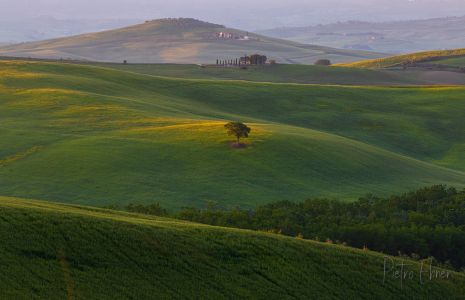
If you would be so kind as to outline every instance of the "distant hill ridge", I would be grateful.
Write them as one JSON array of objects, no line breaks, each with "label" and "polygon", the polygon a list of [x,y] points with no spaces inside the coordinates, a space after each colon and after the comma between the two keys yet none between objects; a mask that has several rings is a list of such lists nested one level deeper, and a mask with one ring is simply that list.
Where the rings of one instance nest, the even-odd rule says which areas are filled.
[{"label": "distant hill ridge", "polygon": [[334,62],[351,62],[366,59],[383,57],[383,54],[369,52],[337,49],[312,45],[308,45],[249,33],[245,31],[231,28],[190,18],[184,18],[174,19],[167,19],[151,20],[144,23],[123,28],[44,41],[25,43],[0,47],[0,56],[11,56],[41,58],[58,58],[110,62],[153,63],[214,63],[218,57],[224,59],[232,59],[242,56],[246,53],[261,53],[281,63],[312,64],[319,59],[329,59]]},{"label": "distant hill ridge", "polygon": [[287,39],[302,43],[317,44],[332,47],[347,49],[356,49],[374,51],[397,54],[433,50],[460,48],[465,44],[465,37],[463,34],[463,25],[465,21],[465,16],[460,17],[454,17],[384,22],[375,22],[355,21],[339,22],[330,24],[300,27],[284,27],[262,30],[257,33],[278,38]]},{"label": "distant hill ridge", "polygon": [[184,27],[188,28],[192,26],[194,27],[215,28],[227,28],[223,25],[217,24],[204,21],[192,18],[162,18],[164,19],[159,19],[149,20],[144,23],[147,24],[158,24],[174,26]]}]

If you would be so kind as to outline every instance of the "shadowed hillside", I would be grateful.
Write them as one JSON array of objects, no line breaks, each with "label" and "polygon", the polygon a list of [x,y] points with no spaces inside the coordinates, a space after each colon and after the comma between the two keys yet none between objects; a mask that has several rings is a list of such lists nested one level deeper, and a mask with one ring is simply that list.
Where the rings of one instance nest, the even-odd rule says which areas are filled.
[{"label": "shadowed hillside", "polygon": [[182,63],[214,63],[218,57],[225,59],[230,59],[256,52],[265,53],[268,57],[284,63],[312,63],[321,58],[328,58],[335,62],[349,62],[363,59],[381,57],[382,55],[374,53],[359,51],[341,50],[325,47],[309,45],[266,37],[239,30],[226,28],[220,25],[208,23],[192,19],[161,19],[121,29],[38,42],[18,44],[0,48],[0,55],[43,58],[69,58],[83,60],[119,62],[126,60],[130,62],[149,63],[163,63],[167,62]]}]

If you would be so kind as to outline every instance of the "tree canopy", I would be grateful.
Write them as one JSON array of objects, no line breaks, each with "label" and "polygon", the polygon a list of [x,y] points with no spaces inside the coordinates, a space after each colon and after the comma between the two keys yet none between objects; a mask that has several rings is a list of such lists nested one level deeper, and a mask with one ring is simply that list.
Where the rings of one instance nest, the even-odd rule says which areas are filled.
[{"label": "tree canopy", "polygon": [[[407,255],[414,259],[425,259],[434,258],[437,264],[457,270],[465,271],[465,213],[465,191],[439,185],[420,189],[416,191],[379,199],[371,194],[354,202],[325,199],[311,199],[301,202],[282,201],[259,206],[252,209],[233,208],[229,209],[209,203],[206,209],[186,208],[170,216],[190,221],[218,226],[248,229],[279,233],[285,235],[342,244],[354,247],[373,250],[392,255]],[[144,207],[132,205],[126,210],[165,216],[167,212],[156,205]]]},{"label": "tree canopy", "polygon": [[316,65],[326,66],[330,66],[332,64],[330,60],[328,59],[320,59],[316,61],[315,64]]},{"label": "tree canopy", "polygon": [[460,270],[465,270],[465,209],[465,190],[460,191],[442,186],[433,186],[412,192],[386,198],[378,198],[371,195],[352,202],[322,199],[312,199],[302,202],[285,201],[259,206],[253,209],[237,209],[225,210],[219,208],[202,210],[194,208],[186,209],[179,213],[179,218],[191,221],[213,225],[276,232],[286,235],[336,243],[340,243],[359,248],[365,248],[393,255],[407,255],[415,259],[432,257],[441,264]]},{"label": "tree canopy", "polygon": [[248,138],[249,134],[250,134],[251,130],[248,126],[240,122],[229,122],[224,126],[227,131],[228,135],[236,137],[238,145],[240,142],[240,138]]}]

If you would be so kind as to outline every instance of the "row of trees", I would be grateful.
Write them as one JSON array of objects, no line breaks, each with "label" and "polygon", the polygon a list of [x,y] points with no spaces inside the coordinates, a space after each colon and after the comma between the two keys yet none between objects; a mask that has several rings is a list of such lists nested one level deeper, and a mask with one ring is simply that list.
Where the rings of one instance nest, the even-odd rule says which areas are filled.
[{"label": "row of trees", "polygon": [[[379,198],[370,195],[351,203],[324,199],[314,199],[296,203],[285,201],[260,206],[254,209],[242,209],[238,208],[227,210],[211,205],[204,209],[186,208],[170,216],[178,218],[206,224],[274,232],[286,235],[334,243],[339,243],[354,247],[365,248],[393,255],[407,255],[414,258],[426,258],[433,257],[440,263],[458,270],[465,269],[465,192],[443,186],[433,186],[413,192],[387,198]],[[167,211],[161,210],[165,216]]]},{"label": "row of trees", "polygon": [[[264,65],[266,64],[268,60],[267,56],[258,54],[255,54],[251,55],[246,55],[242,57],[233,59],[229,59],[225,60],[219,59],[216,60],[216,65],[226,66],[230,65],[234,66],[251,65]],[[269,62],[273,64],[277,62],[273,60]]]}]

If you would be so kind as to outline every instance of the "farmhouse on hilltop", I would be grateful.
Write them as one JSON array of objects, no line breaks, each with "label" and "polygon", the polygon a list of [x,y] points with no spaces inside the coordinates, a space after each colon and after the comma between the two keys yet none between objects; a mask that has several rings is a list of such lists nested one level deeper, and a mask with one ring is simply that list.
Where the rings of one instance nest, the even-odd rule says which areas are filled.
[{"label": "farmhouse on hilltop", "polygon": [[244,35],[239,34],[232,32],[228,32],[222,31],[215,34],[215,38],[219,39],[230,40],[239,40],[246,41],[251,40],[251,37],[249,36],[249,32]]}]

